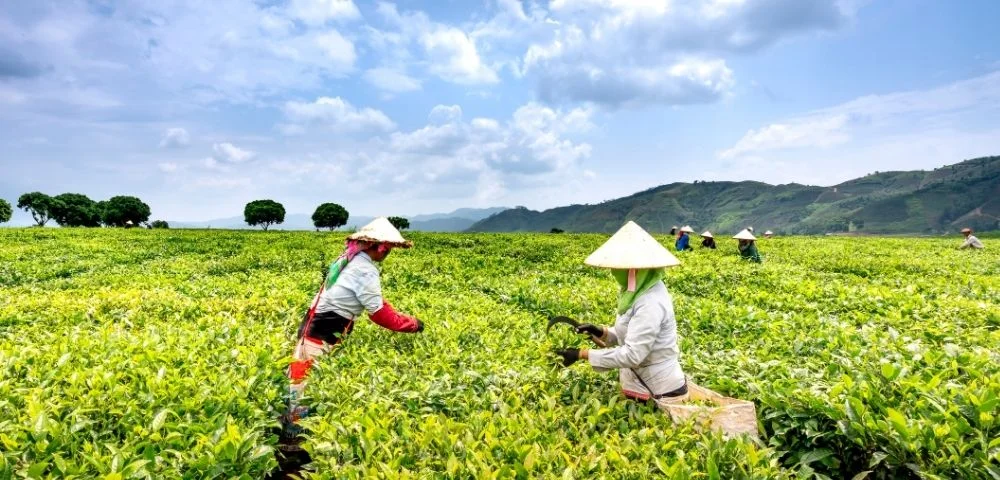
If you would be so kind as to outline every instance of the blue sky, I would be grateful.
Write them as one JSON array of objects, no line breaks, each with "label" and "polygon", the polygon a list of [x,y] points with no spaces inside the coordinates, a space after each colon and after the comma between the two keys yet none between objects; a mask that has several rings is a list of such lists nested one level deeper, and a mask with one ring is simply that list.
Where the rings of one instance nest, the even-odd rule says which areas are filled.
[{"label": "blue sky", "polygon": [[538,209],[574,203],[594,203],[673,181],[753,179],[773,183],[833,184],[875,171],[930,168],[1000,151],[1000,46],[994,29],[1000,6],[995,0],[948,2],[924,0],[468,0],[372,2],[345,0],[200,1],[13,0],[0,3],[0,196],[13,204],[21,193],[37,190],[52,194],[78,191],[99,200],[118,194],[135,194],[151,205],[154,218],[200,220],[239,215],[247,201],[269,197],[284,203],[289,212],[310,213],[318,203],[334,200],[358,215],[409,215],[471,207],[522,205]]}]

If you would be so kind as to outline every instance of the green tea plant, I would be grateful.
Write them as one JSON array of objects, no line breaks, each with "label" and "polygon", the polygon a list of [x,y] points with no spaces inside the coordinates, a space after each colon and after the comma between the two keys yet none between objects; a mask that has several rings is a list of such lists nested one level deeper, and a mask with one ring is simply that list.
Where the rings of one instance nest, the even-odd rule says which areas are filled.
[{"label": "green tea plant", "polygon": [[[313,463],[302,475],[312,478],[832,478],[1000,478],[1000,255],[995,247],[976,252],[954,250],[957,239],[900,239],[787,237],[759,241],[764,264],[744,263],[724,240],[717,251],[680,252],[682,266],[668,270],[667,285],[674,298],[685,370],[698,384],[756,403],[762,440],[727,439],[674,423],[659,411],[622,399],[614,373],[597,374],[584,366],[553,368],[551,348],[585,343],[567,329],[544,330],[548,315],[563,314],[588,322],[611,323],[616,287],[608,272],[584,266],[581,261],[607,238],[601,235],[433,234],[414,232],[415,249],[394,252],[383,265],[383,291],[398,308],[426,321],[423,335],[397,335],[362,320],[339,350],[319,360],[307,391],[315,413],[305,421]],[[262,478],[275,467],[276,427],[295,330],[320,279],[322,265],[341,252],[344,233],[156,230],[0,229],[0,478]]]}]

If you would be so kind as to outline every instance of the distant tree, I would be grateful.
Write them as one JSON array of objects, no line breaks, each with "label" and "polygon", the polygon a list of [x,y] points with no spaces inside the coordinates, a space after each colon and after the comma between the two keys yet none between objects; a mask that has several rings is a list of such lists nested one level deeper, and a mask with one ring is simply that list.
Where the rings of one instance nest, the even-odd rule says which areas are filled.
[{"label": "distant tree", "polygon": [[318,206],[311,218],[316,228],[327,228],[333,230],[346,224],[349,218],[349,214],[347,210],[339,204],[331,203],[324,203]]},{"label": "distant tree", "polygon": [[133,196],[115,196],[104,202],[99,202],[98,205],[101,211],[102,219],[104,225],[120,227],[137,226],[144,222],[148,221],[151,212],[149,206],[138,198]]},{"label": "distant tree", "polygon": [[169,223],[163,220],[154,220],[150,225],[151,228],[156,229],[169,229]]},{"label": "distant tree", "polygon": [[30,213],[38,226],[42,228],[52,217],[52,211],[57,202],[54,198],[38,191],[22,194],[18,200],[17,207]]},{"label": "distant tree", "polygon": [[10,221],[12,217],[13,211],[12,206],[6,200],[0,199],[0,223],[4,223]]},{"label": "distant tree", "polygon": [[251,201],[245,206],[244,213],[245,222],[251,226],[261,226],[265,232],[270,225],[283,223],[285,216],[285,208],[279,203],[268,199]]},{"label": "distant tree", "polygon": [[396,216],[388,217],[388,221],[398,230],[402,230],[410,228],[410,224],[409,220],[403,217]]},{"label": "distant tree", "polygon": [[96,206],[98,204],[85,195],[74,193],[65,193],[53,197],[57,201],[53,206],[51,213],[51,218],[64,227],[98,227],[101,223],[101,213]]},{"label": "distant tree", "polygon": [[559,234],[564,233],[564,230],[557,228],[552,228],[550,231],[550,233],[555,234]]}]

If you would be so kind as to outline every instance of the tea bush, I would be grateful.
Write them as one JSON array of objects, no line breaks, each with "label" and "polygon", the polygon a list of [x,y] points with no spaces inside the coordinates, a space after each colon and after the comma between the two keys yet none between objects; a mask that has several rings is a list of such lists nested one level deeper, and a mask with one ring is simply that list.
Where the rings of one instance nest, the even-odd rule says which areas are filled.
[{"label": "tea bush", "polygon": [[[682,367],[700,384],[756,403],[762,436],[760,443],[698,432],[620,397],[614,373],[598,374],[585,367],[554,368],[547,352],[557,346],[584,344],[566,329],[544,335],[546,317],[559,313],[592,322],[611,323],[616,287],[608,272],[582,265],[583,258],[606,239],[604,235],[410,234],[417,247],[392,253],[383,268],[383,290],[399,310],[419,316],[428,325],[423,335],[400,335],[362,321],[342,347],[318,362],[307,391],[316,413],[306,421],[314,464],[306,475],[315,478],[649,478],[1000,478],[1000,255],[993,245],[979,252],[953,250],[959,239],[779,238],[759,241],[763,265],[739,261],[729,240],[720,240],[720,250],[679,253],[683,265],[667,271],[682,338]],[[343,233],[153,230],[0,229],[0,478],[261,478],[275,466],[273,429],[285,389],[283,370],[289,361],[295,330],[320,278],[322,266],[340,252]]]}]

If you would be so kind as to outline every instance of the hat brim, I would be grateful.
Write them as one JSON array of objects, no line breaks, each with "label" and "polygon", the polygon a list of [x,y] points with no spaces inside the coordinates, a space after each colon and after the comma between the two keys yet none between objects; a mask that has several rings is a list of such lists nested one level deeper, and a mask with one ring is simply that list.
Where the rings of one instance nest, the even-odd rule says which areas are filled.
[{"label": "hat brim", "polygon": [[360,241],[369,243],[384,244],[389,245],[395,248],[402,248],[407,249],[413,247],[413,242],[408,240],[401,242],[381,240],[371,237],[364,235],[360,235],[354,236],[347,237],[351,240]]}]

